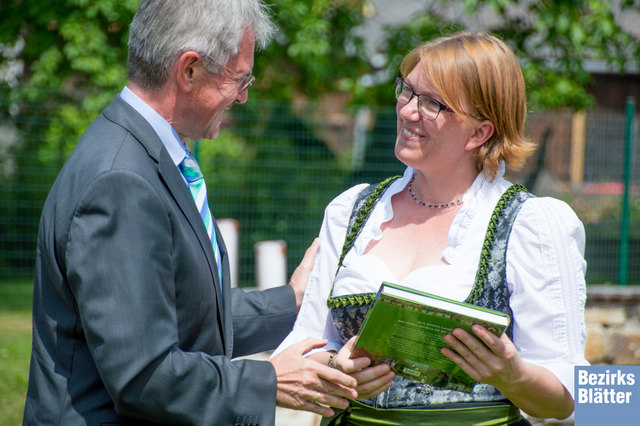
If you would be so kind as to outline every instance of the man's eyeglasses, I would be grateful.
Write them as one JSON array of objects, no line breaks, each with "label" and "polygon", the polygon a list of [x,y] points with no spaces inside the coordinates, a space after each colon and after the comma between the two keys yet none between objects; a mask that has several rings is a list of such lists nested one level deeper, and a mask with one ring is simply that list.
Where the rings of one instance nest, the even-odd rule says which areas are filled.
[{"label": "man's eyeglasses", "polygon": [[215,63],[220,66],[229,73],[231,77],[237,84],[239,93],[248,89],[255,81],[255,77],[251,74],[244,76],[242,76],[234,71],[227,67],[219,61],[209,55],[204,53],[200,53],[201,56],[205,56]]},{"label": "man's eyeglasses", "polygon": [[452,112],[454,111],[444,104],[425,94],[416,94],[411,87],[407,84],[403,78],[397,77],[395,83],[395,96],[398,102],[404,105],[408,104],[412,100],[414,96],[417,97],[418,110],[421,117],[431,121],[436,120],[441,110]]}]

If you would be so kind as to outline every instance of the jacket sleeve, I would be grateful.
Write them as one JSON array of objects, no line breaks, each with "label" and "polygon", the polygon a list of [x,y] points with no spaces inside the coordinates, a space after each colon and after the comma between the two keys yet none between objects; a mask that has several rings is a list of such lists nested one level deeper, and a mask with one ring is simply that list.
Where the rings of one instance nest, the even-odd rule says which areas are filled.
[{"label": "jacket sleeve", "polygon": [[296,303],[293,289],[289,284],[262,291],[253,291],[245,292],[241,289],[231,289],[234,336],[233,357],[242,356],[273,349],[282,341],[291,330],[296,318]]}]

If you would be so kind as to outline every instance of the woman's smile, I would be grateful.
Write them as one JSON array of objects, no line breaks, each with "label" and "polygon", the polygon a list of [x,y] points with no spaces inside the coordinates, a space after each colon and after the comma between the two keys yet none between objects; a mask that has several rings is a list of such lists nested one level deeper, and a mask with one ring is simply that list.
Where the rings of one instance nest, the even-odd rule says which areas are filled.
[{"label": "woman's smile", "polygon": [[403,127],[401,131],[401,135],[406,139],[411,140],[416,140],[420,138],[421,136],[420,134],[416,133],[413,132],[405,127]]}]

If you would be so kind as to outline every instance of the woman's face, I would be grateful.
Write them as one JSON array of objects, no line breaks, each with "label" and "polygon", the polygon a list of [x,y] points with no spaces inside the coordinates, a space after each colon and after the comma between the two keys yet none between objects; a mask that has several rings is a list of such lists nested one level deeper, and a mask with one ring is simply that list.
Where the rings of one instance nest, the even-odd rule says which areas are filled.
[{"label": "woman's face", "polygon": [[[435,120],[431,121],[422,117],[418,112],[417,97],[415,96],[405,105],[399,102],[396,106],[397,118],[397,136],[395,148],[396,157],[406,165],[418,170],[427,170],[431,173],[440,171],[449,172],[453,166],[458,167],[466,166],[475,168],[475,161],[471,150],[476,147],[470,142],[475,132],[476,122],[468,117],[448,110],[441,110]],[[425,94],[444,104],[442,97],[437,93],[425,76],[420,62],[404,80],[416,94]]]}]

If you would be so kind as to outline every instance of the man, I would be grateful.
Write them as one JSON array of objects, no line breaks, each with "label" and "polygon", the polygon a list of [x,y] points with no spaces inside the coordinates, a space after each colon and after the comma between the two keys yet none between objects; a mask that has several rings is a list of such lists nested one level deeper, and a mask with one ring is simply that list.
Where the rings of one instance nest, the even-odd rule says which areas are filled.
[{"label": "man", "polygon": [[291,329],[303,295],[314,254],[312,246],[288,286],[251,294],[230,287],[227,253],[207,206],[201,178],[184,144],[185,140],[217,137],[223,112],[234,104],[247,101],[256,42],[263,49],[274,29],[258,0],[143,0],[131,25],[129,48],[129,83],[86,131],[59,175],[47,199],[41,218],[34,289],[33,345],[24,423],[29,425],[130,424],[164,423],[209,425],[274,423],[275,405],[310,410],[325,415],[333,414],[330,406],[342,408],[356,395],[354,378],[301,356],[326,342],[311,339],[267,361],[230,358],[274,348]]}]

